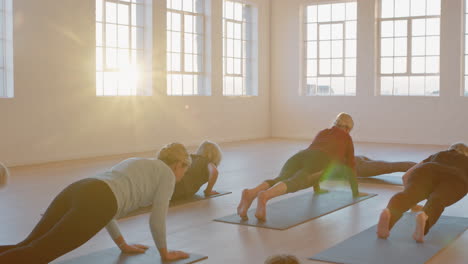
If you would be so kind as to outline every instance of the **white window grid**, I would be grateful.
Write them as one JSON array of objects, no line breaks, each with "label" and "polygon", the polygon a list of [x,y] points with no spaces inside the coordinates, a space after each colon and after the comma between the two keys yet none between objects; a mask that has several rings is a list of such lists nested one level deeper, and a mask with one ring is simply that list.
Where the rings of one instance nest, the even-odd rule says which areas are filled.
[{"label": "white window grid", "polygon": [[167,0],[167,94],[173,96],[180,95],[187,96],[204,94],[204,52],[204,29],[205,25],[204,10],[204,0]]},{"label": "white window grid", "polygon": [[[330,4],[318,4],[306,6],[304,17],[305,24],[303,33],[304,37],[303,54],[305,54],[303,62],[303,79],[302,94],[310,96],[355,96],[356,94],[357,26],[357,1],[342,1]],[[328,16],[323,14],[328,12]]]},{"label": "white window grid", "polygon": [[245,96],[254,95],[252,80],[253,61],[252,54],[253,45],[252,40],[253,40],[252,31],[253,31],[252,6],[242,2],[225,0],[223,6],[223,95],[228,96]]},{"label": "white window grid", "polygon": [[[379,94],[383,96],[439,96],[440,90],[440,0],[381,0],[379,7],[378,29],[379,35],[378,54],[378,88]],[[420,31],[422,26],[424,30]]]},{"label": "white window grid", "polygon": [[116,96],[151,95],[151,78],[147,73],[151,67],[151,61],[147,59],[151,53],[147,40],[151,37],[147,16],[151,0],[96,0],[96,96]]},{"label": "white window grid", "polygon": [[12,9],[12,0],[0,0],[0,98],[13,98],[13,49],[12,40],[13,42],[12,33],[12,18],[13,14]]},{"label": "white window grid", "polygon": [[465,44],[464,53],[464,65],[463,63],[464,71],[464,84],[463,95],[467,97],[468,97],[468,67],[466,66],[468,61],[468,1],[466,0],[464,2],[464,18],[465,22],[464,29],[464,46]]}]

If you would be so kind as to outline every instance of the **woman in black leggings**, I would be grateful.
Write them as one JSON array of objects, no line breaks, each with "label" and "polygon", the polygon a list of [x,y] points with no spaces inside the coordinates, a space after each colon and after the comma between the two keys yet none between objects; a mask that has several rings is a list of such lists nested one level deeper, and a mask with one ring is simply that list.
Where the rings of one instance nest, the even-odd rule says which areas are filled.
[{"label": "woman in black leggings", "polygon": [[355,175],[354,148],[352,139],[349,134],[353,127],[354,123],[350,115],[340,112],[331,128],[320,131],[308,148],[300,151],[287,160],[282,169],[278,177],[263,182],[254,188],[243,190],[242,197],[237,209],[237,213],[241,218],[246,219],[248,210],[253,200],[256,198],[258,203],[255,216],[262,221],[266,221],[266,205],[267,201],[275,197],[300,190],[310,187],[314,187],[315,192],[321,192],[319,185],[320,180],[326,178],[329,171],[335,168],[347,168],[344,174],[349,182],[354,197],[360,196]]},{"label": "woman in black leggings", "polygon": [[427,201],[422,210],[416,217],[416,227],[412,237],[418,242],[424,242],[424,237],[438,220],[445,208],[455,203],[464,197],[468,191],[468,147],[463,144],[459,143],[453,145],[446,151],[439,152],[429,157],[411,169],[403,176],[404,186],[404,191],[398,193],[392,197],[387,206],[381,214],[377,228],[377,236],[384,239],[388,237],[391,229],[397,221],[401,218],[402,214],[421,201],[427,199]]},{"label": "woman in black leggings", "polygon": [[174,143],[163,148],[159,153],[157,159],[133,158],[122,161],[111,169],[92,178],[83,179],[68,186],[52,201],[42,218],[27,238],[18,244],[0,246],[0,263],[37,264],[48,263],[83,244],[105,227],[117,245],[123,253],[144,253],[148,246],[136,244],[132,245],[127,243],[121,234],[115,219],[141,207],[153,205],[149,221],[153,238],[162,259],[167,260],[175,260],[189,257],[186,253],[179,251],[168,251],[166,240],[166,216],[169,202],[176,181],[180,181],[190,163],[190,158],[184,146],[180,144]]}]

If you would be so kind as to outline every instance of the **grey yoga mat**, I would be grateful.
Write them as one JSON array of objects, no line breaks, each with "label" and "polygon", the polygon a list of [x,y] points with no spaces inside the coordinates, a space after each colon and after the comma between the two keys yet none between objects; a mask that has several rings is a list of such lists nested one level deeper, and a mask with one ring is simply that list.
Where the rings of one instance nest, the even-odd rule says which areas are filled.
[{"label": "grey yoga mat", "polygon": [[396,185],[403,186],[402,174],[401,176],[397,175],[394,176],[390,175],[379,175],[381,176],[367,177],[359,177],[357,178],[359,182],[366,183],[385,184],[392,185]]},{"label": "grey yoga mat", "polygon": [[416,243],[412,238],[415,225],[415,214],[411,213],[406,213],[396,224],[392,230],[389,238],[385,239],[378,239],[376,236],[376,225],[359,233],[336,245],[309,258],[309,259],[344,264],[373,264],[377,263],[382,264],[421,264],[426,262],[442,249],[452,242],[468,228],[468,218],[443,216],[438,221],[431,229],[426,237],[424,243]]},{"label": "grey yoga mat", "polygon": [[60,262],[58,264],[108,264],[106,263],[113,264],[188,264],[197,262],[208,258],[207,257],[195,254],[190,254],[190,258],[176,261],[162,261],[159,254],[155,248],[152,247],[143,254],[129,255],[125,254],[121,254],[120,249],[116,248],[112,248],[92,253],[88,255],[81,256]]},{"label": "grey yoga mat", "polygon": [[267,217],[266,221],[258,221],[254,215],[256,210],[251,208],[248,212],[249,220],[243,220],[236,214],[231,215],[216,219],[215,221],[273,229],[284,230],[308,221],[333,212],[343,208],[375,196],[377,194],[373,194],[353,199],[351,192],[331,191],[328,193],[316,195],[312,192],[308,192],[304,194],[281,200],[281,201],[269,203],[267,206]]},{"label": "grey yoga mat", "polygon": [[[207,196],[204,195],[203,192],[200,192],[191,197],[187,199],[171,201],[170,203],[170,207],[177,206],[194,202],[208,199],[225,195],[233,193],[231,192],[223,192],[219,191],[219,194]],[[130,217],[150,212],[152,208],[152,206],[148,206],[150,207],[146,207],[140,208],[132,212],[121,218],[121,219]]]}]

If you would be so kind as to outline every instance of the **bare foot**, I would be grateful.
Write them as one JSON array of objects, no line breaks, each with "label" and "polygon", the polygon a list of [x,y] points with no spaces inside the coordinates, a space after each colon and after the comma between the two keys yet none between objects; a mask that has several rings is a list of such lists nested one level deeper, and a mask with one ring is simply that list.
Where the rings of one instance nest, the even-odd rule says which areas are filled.
[{"label": "bare foot", "polygon": [[415,230],[413,234],[413,238],[416,242],[420,243],[423,243],[424,241],[424,236],[426,221],[428,217],[425,213],[426,212],[420,212],[416,217],[416,225]]},{"label": "bare foot", "polygon": [[237,212],[240,217],[245,220],[249,219],[248,218],[247,215],[247,212],[250,207],[252,202],[255,198],[255,196],[252,192],[247,189],[244,189],[242,193],[242,197],[240,202],[237,208]]},{"label": "bare foot", "polygon": [[376,232],[378,237],[384,239],[388,238],[389,234],[390,236],[389,225],[391,216],[390,212],[388,208],[385,208],[380,215],[379,221],[377,225],[377,232]]},{"label": "bare foot", "polygon": [[417,204],[411,208],[411,212],[415,213],[418,212],[422,211],[423,208],[424,207],[418,204]]},{"label": "bare foot", "polygon": [[266,207],[267,199],[265,193],[263,191],[259,193],[257,199],[257,207],[255,215],[258,220],[261,221],[266,221]]}]

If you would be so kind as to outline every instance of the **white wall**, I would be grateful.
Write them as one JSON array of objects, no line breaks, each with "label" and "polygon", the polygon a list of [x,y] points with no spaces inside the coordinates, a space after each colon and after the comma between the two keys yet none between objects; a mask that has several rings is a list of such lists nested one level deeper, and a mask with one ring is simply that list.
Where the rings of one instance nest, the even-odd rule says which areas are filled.
[{"label": "white wall", "polygon": [[194,145],[204,138],[220,141],[228,141],[270,137],[269,84],[269,22],[270,4],[268,0],[251,0],[259,7],[259,97],[222,97],[222,39],[222,0],[211,0],[215,11],[211,14],[213,35],[212,46],[212,96],[194,97],[167,97],[165,90],[165,0],[154,0],[154,91],[152,97],[95,97],[95,0],[14,0],[14,33],[15,97],[11,99],[0,99],[0,160],[9,165],[14,165],[152,150],[172,141],[178,141],[188,145]]},{"label": "white wall", "polygon": [[299,96],[301,59],[299,55],[300,51],[300,8],[308,3],[327,2],[319,0],[310,1],[302,0],[271,0],[271,57],[272,135],[278,137],[301,138],[311,138],[321,129],[328,127],[338,112],[349,112],[355,118],[355,130],[351,133],[355,141],[425,144],[449,144],[455,141],[468,141],[468,97],[460,97],[462,78],[462,27],[463,21],[462,12],[462,0],[442,1],[441,40],[441,97],[384,97],[374,96],[376,78],[375,71],[376,61],[374,57],[376,41],[375,4],[379,0],[358,0],[358,30],[357,97],[313,97]]}]

